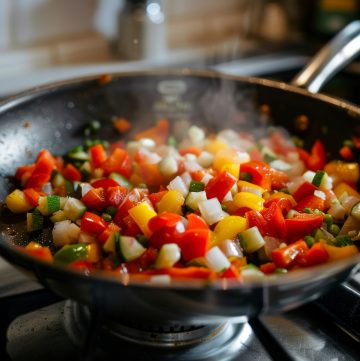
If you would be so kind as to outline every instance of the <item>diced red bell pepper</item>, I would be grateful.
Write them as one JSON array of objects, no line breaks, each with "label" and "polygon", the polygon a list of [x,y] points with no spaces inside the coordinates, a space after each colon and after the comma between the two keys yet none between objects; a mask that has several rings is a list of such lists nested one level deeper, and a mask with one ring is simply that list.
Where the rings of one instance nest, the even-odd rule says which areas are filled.
[{"label": "diced red bell pepper", "polygon": [[205,229],[193,229],[187,230],[183,233],[182,233],[179,245],[181,252],[182,258],[186,261],[196,258],[200,257],[204,257],[209,248],[210,244],[210,237],[211,233],[209,229]]},{"label": "diced red bell pepper", "polygon": [[139,164],[140,168],[140,174],[145,184],[149,185],[150,186],[160,186],[160,185],[165,183],[165,178],[160,171],[159,166],[158,164],[141,163]]},{"label": "diced red bell pepper", "polygon": [[189,278],[206,279],[213,278],[215,277],[215,273],[209,269],[208,268],[200,267],[186,267],[182,268],[176,267],[170,267],[172,268],[165,269],[164,268],[163,273],[167,274],[174,278]]},{"label": "diced red bell pepper", "polygon": [[272,203],[276,203],[279,207],[284,215],[286,215],[290,210],[293,206],[291,202],[288,198],[284,198],[278,197],[280,198],[273,198],[266,201],[265,200],[264,207],[269,208]]},{"label": "diced red bell pepper", "polygon": [[33,172],[35,168],[35,164],[30,164],[32,165],[25,165],[18,167],[15,174],[15,178],[19,180],[22,180],[22,177],[26,174],[28,174],[30,176]]},{"label": "diced red bell pepper", "polygon": [[81,175],[80,171],[75,167],[71,164],[69,163],[63,168],[62,173],[62,175],[67,179],[73,182],[78,181],[80,181],[82,176]]},{"label": "diced red bell pepper", "polygon": [[107,224],[101,217],[96,214],[89,212],[85,212],[81,220],[81,225],[80,227],[81,231],[94,234],[99,234],[103,232],[106,228]]},{"label": "diced red bell pepper", "polygon": [[205,188],[206,195],[208,199],[215,198],[216,198],[221,202],[234,185],[236,182],[236,178],[229,173],[225,171],[223,171],[209,181]]},{"label": "diced red bell pepper", "polygon": [[329,259],[329,255],[322,243],[318,242],[320,243],[315,243],[310,249],[296,259],[296,264],[302,267],[307,267],[319,264],[324,263]]},{"label": "diced red bell pepper", "polygon": [[272,259],[276,267],[284,268],[288,269],[294,264],[296,259],[299,255],[303,254],[308,250],[308,246],[303,240],[299,240],[283,248],[279,248],[272,251]]},{"label": "diced red bell pepper", "polygon": [[308,160],[310,156],[309,152],[308,152],[302,148],[298,147],[297,146],[296,150],[299,156],[300,160],[302,160],[305,165],[307,165],[308,161]]},{"label": "diced red bell pepper", "polygon": [[292,195],[297,202],[298,202],[304,198],[306,197],[314,194],[314,191],[318,189],[316,186],[311,183],[307,181],[306,181],[299,186],[299,187]]},{"label": "diced red bell pepper", "polygon": [[187,148],[183,149],[180,149],[179,151],[180,155],[184,156],[184,155],[188,154],[192,154],[196,156],[199,156],[201,154],[201,150],[198,148],[194,146],[192,147]]},{"label": "diced red bell pepper", "polygon": [[201,181],[205,175],[206,173],[206,171],[204,170],[198,170],[200,171],[190,172],[190,174],[192,178],[192,180],[197,181]]},{"label": "diced red bell pepper", "polygon": [[260,270],[265,274],[272,274],[276,270],[276,266],[275,263],[271,262],[267,262],[269,263],[261,264],[260,266]]},{"label": "diced red bell pepper", "polygon": [[240,170],[241,173],[245,172],[250,174],[252,178],[252,183],[258,185],[267,190],[271,190],[272,179],[271,174],[270,167],[267,163],[260,161],[253,161],[242,164],[241,163]]},{"label": "diced red bell pepper", "polygon": [[339,153],[344,160],[349,161],[353,160],[354,158],[354,154],[352,150],[349,146],[343,146],[339,151]]},{"label": "diced red bell pepper", "polygon": [[149,196],[148,197],[152,204],[155,210],[157,210],[157,204],[168,191],[166,190],[162,191],[161,191],[154,193],[149,194]]},{"label": "diced red bell pepper", "polygon": [[107,157],[106,151],[103,146],[102,144],[97,144],[89,148],[91,163],[92,167],[94,168],[98,168],[106,161]]},{"label": "diced red bell pepper", "polygon": [[148,195],[148,191],[144,189],[143,190],[137,189],[132,189],[127,195],[118,209],[114,217],[114,222],[120,226],[123,225],[123,220],[128,214],[129,209],[132,208],[138,204],[143,198],[143,197]]},{"label": "diced red bell pepper", "polygon": [[124,226],[123,233],[125,236],[134,237],[139,235],[142,234],[142,231],[134,220],[129,214],[128,216],[124,217],[123,222]]},{"label": "diced red bell pepper", "polygon": [[240,279],[241,278],[240,273],[236,267],[235,265],[232,265],[222,273],[221,278],[238,279]]},{"label": "diced red bell pepper", "polygon": [[110,236],[112,234],[116,232],[120,231],[120,227],[114,223],[112,222],[111,222],[107,224],[107,228],[101,233],[98,235],[97,240],[100,242],[98,243],[104,244]]},{"label": "diced red bell pepper", "polygon": [[158,215],[150,219],[148,223],[148,226],[151,232],[155,232],[161,228],[166,227],[173,227],[183,218],[179,215],[174,213],[166,212]]},{"label": "diced red bell pepper", "polygon": [[105,189],[111,187],[115,187],[119,186],[119,183],[114,180],[110,178],[104,178],[96,180],[95,181],[91,183],[91,186],[95,188],[103,188]]},{"label": "diced red bell pepper", "polygon": [[304,208],[309,208],[313,210],[317,209],[321,211],[324,211],[325,207],[325,200],[314,195],[310,195],[300,200],[298,204],[294,207],[295,210],[300,212],[304,210]]},{"label": "diced red bell pepper", "polygon": [[192,229],[209,229],[209,228],[208,224],[204,221],[204,219],[197,215],[193,213],[189,213],[191,214],[187,214],[188,223],[186,228],[187,230]]},{"label": "diced red bell pepper", "polygon": [[107,204],[105,194],[105,192],[103,188],[93,188],[88,191],[81,199],[81,200],[88,208],[92,210],[101,211],[105,208]]},{"label": "diced red bell pepper", "polygon": [[120,148],[116,148],[102,165],[101,167],[104,171],[104,175],[108,175],[113,172],[119,173],[125,177],[129,178],[132,172],[132,162],[129,153],[125,150]]},{"label": "diced red bell pepper", "polygon": [[247,212],[252,211],[252,209],[247,207],[240,207],[233,211],[229,211],[228,209],[228,212],[229,214],[238,216],[245,217]]},{"label": "diced red bell pepper", "polygon": [[37,206],[39,203],[40,193],[35,190],[32,188],[27,188],[23,190],[24,194],[26,198],[33,206]]},{"label": "diced red bell pepper", "polygon": [[25,188],[33,188],[38,191],[42,189],[42,186],[49,182],[51,177],[51,174],[49,173],[34,173],[34,171],[27,181],[25,185]]},{"label": "diced red bell pepper", "polygon": [[287,234],[286,226],[284,217],[282,212],[280,208],[277,204],[273,202],[269,207],[270,208],[266,208],[262,211],[261,212],[264,218],[267,223],[268,234],[271,236],[281,239],[285,239]]},{"label": "diced red bell pepper", "polygon": [[105,189],[106,199],[106,203],[107,205],[117,207],[121,205],[121,204],[124,200],[128,192],[128,189],[124,187],[119,185],[120,186],[112,186],[108,187]]},{"label": "diced red bell pepper", "polygon": [[138,133],[134,136],[135,140],[139,140],[143,138],[148,138],[153,139],[156,143],[158,145],[164,144],[166,141],[169,135],[169,124],[168,120],[164,119],[162,119],[157,122],[155,126]]},{"label": "diced red bell pepper", "polygon": [[127,269],[129,273],[133,273],[142,272],[149,269],[154,263],[156,259],[158,254],[158,250],[154,248],[150,247],[146,249],[146,250],[141,256],[134,260],[125,264],[126,268]]},{"label": "diced red bell pepper", "polygon": [[51,174],[52,172],[56,167],[56,161],[52,154],[47,150],[46,149],[42,149],[39,153],[35,164],[35,168],[33,174],[40,174],[44,173],[47,174]]},{"label": "diced red bell pepper", "polygon": [[317,228],[321,227],[324,217],[321,215],[302,213],[294,215],[294,217],[289,219],[285,219],[286,226],[288,238],[288,240],[296,240],[302,238],[307,235],[311,234],[311,232]]},{"label": "diced red bell pepper", "polygon": [[277,170],[273,168],[270,168],[271,178],[271,187],[273,190],[277,190],[285,188],[287,183],[289,182],[289,178],[287,174],[281,171]]},{"label": "diced red bell pepper", "polygon": [[71,268],[76,270],[88,272],[94,269],[95,269],[95,267],[91,262],[84,260],[77,260],[67,265]]},{"label": "diced red bell pepper", "polygon": [[307,168],[315,172],[319,170],[323,169],[326,163],[326,153],[325,148],[321,141],[320,140],[316,140],[311,150],[310,155],[307,162]]},{"label": "diced red bell pepper", "polygon": [[150,236],[149,242],[151,246],[157,249],[160,249],[162,245],[170,243],[174,243],[179,244],[182,233],[177,232],[176,226],[171,226],[173,227],[163,227],[159,229]]},{"label": "diced red bell pepper", "polygon": [[30,249],[21,247],[20,249],[24,251],[26,253],[36,258],[45,262],[52,262],[53,260],[53,256],[49,248],[50,247],[46,247],[32,248]]},{"label": "diced red bell pepper", "polygon": [[247,211],[245,215],[248,222],[249,228],[254,227],[256,226],[259,230],[262,235],[264,236],[269,234],[269,229],[267,221],[264,218],[262,214],[258,211],[253,210],[251,211]]}]

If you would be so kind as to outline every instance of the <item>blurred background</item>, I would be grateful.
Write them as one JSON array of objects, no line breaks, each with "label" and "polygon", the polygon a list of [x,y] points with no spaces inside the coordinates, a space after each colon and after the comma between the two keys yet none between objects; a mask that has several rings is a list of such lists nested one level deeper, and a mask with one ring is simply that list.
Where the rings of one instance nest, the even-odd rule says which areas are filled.
[{"label": "blurred background", "polygon": [[[289,80],[314,52],[335,33],[353,19],[360,18],[360,0],[145,0],[0,0],[0,97],[37,85],[87,74],[147,68],[181,66],[214,68],[229,73],[241,75],[278,76],[284,80]],[[354,64],[350,67],[355,73],[358,67]]]}]

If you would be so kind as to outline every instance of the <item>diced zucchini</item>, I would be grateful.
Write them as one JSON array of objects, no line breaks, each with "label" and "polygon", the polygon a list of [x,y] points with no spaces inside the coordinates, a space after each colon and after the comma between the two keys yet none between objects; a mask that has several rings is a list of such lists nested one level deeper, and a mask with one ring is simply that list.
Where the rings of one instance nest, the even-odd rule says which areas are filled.
[{"label": "diced zucchini", "polygon": [[117,250],[116,244],[120,242],[120,234],[117,232],[115,232],[111,234],[106,241],[103,246],[103,250],[108,253],[112,253],[115,254]]},{"label": "diced zucchini", "polygon": [[54,261],[67,264],[78,260],[86,260],[88,257],[88,245],[86,244],[75,244],[71,245],[67,245],[63,246],[60,250],[55,253],[54,257]]},{"label": "diced zucchini", "polygon": [[255,226],[254,226],[240,233],[240,242],[242,247],[246,253],[253,253],[255,252],[265,245],[265,241],[261,234],[260,235],[259,229]]},{"label": "diced zucchini", "polygon": [[129,189],[132,189],[133,187],[132,183],[130,181],[120,174],[114,172],[109,175],[109,178],[114,180],[122,186]]},{"label": "diced zucchini", "polygon": [[312,181],[312,184],[316,186],[316,187],[320,187],[321,184],[324,178],[326,173],[324,171],[318,170],[315,174]]},{"label": "diced zucchini", "polygon": [[351,212],[351,216],[355,218],[355,219],[360,221],[360,202],[357,203],[352,207]]},{"label": "diced zucchini", "polygon": [[60,210],[60,197],[56,195],[52,195],[48,196],[43,196],[39,198],[39,204],[38,208],[42,215],[46,216],[52,214],[57,211]]},{"label": "diced zucchini", "polygon": [[61,173],[57,172],[53,172],[52,178],[51,181],[53,187],[55,188],[59,188],[64,186],[65,184],[65,179],[62,175]]},{"label": "diced zucchini", "polygon": [[190,192],[186,198],[185,201],[185,205],[192,210],[197,210],[199,207],[199,203],[206,200],[206,195],[205,191],[202,191],[198,192]]},{"label": "diced zucchini", "polygon": [[90,158],[88,153],[84,151],[79,151],[77,152],[71,152],[67,154],[68,158],[74,161],[88,161]]},{"label": "diced zucchini", "polygon": [[40,230],[43,228],[44,218],[43,216],[37,208],[36,207],[32,213],[27,213],[27,231],[30,232]]},{"label": "diced zucchini", "polygon": [[69,197],[66,202],[64,208],[64,213],[67,219],[74,221],[81,218],[83,214],[84,214],[86,210],[86,206],[79,200],[75,198],[71,197]]},{"label": "diced zucchini", "polygon": [[263,280],[265,276],[264,273],[257,269],[253,268],[245,268],[241,270],[241,276],[243,281],[246,282],[252,282],[261,281]]},{"label": "diced zucchini", "polygon": [[126,262],[136,259],[142,255],[146,250],[134,237],[122,236],[120,236],[120,252],[123,258]]},{"label": "diced zucchini", "polygon": [[189,187],[189,192],[200,192],[204,191],[205,187],[205,184],[202,182],[195,181],[191,181]]}]

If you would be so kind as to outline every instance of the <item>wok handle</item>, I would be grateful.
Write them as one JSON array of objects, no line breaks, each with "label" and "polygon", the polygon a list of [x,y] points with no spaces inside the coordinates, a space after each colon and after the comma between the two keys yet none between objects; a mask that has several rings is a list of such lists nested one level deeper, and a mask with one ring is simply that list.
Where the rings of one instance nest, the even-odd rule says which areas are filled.
[{"label": "wok handle", "polygon": [[315,93],[319,91],[323,85],[339,71],[343,68],[360,53],[360,21],[353,21],[344,28],[317,53],[306,67],[290,82],[294,85],[305,88],[311,92]]}]

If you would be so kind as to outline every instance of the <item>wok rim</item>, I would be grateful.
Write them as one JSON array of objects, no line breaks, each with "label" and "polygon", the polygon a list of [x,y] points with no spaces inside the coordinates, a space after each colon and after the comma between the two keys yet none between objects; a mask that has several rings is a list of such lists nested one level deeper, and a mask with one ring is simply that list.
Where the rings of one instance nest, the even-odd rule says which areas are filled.
[{"label": "wok rim", "polygon": [[[109,275],[104,272],[94,272],[90,276],[65,266],[54,263],[46,263],[27,254],[5,240],[0,233],[0,250],[2,255],[6,254],[15,255],[27,263],[27,267],[20,266],[33,274],[41,281],[40,272],[35,272],[33,268],[38,271],[43,269],[47,274],[51,271],[67,277],[76,277],[80,280],[95,282],[105,282],[114,286],[137,287],[143,287],[152,289],[177,290],[202,290],[206,289],[219,290],[236,290],[263,287],[285,286],[304,281],[314,279],[314,276],[321,278],[327,278],[345,270],[351,271],[360,260],[360,254],[344,259],[307,268],[291,271],[287,274],[267,277],[260,281],[244,282],[228,279],[201,280],[195,279],[171,279],[171,283],[167,284],[151,283],[147,281],[132,280],[129,284],[123,282],[113,275]],[[108,73],[111,77],[111,81],[121,77],[156,76],[176,76],[214,78],[237,81],[281,90],[324,102],[348,112],[352,117],[360,119],[360,107],[345,100],[321,93],[313,93],[305,89],[287,83],[259,77],[250,77],[231,75],[212,70],[198,70],[186,68],[173,69],[151,69],[135,71],[127,71]],[[49,92],[65,89],[69,87],[93,82],[98,80],[102,73],[81,77],[77,77],[31,88],[6,98],[0,102],[0,114],[5,112],[25,102],[33,100]],[[324,270],[331,270],[324,276]],[[11,263],[17,263],[10,260]]]}]

